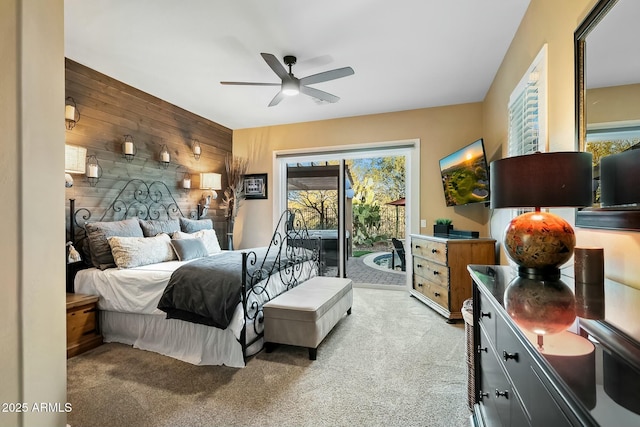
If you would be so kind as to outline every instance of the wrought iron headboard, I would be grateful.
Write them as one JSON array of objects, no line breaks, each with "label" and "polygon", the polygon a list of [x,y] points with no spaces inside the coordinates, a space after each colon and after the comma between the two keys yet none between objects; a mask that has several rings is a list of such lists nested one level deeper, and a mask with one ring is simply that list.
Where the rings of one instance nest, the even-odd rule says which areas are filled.
[{"label": "wrought iron headboard", "polygon": [[[142,219],[173,219],[185,216],[176,201],[167,185],[161,181],[155,181],[147,183],[140,179],[132,179],[126,183],[105,211],[98,221],[116,221],[136,217]],[[83,230],[86,223],[90,221],[93,212],[86,208],[75,209],[75,200],[70,198],[70,240],[75,243],[78,241],[76,234],[76,227]],[[190,217],[195,218],[195,213],[191,212]]]}]

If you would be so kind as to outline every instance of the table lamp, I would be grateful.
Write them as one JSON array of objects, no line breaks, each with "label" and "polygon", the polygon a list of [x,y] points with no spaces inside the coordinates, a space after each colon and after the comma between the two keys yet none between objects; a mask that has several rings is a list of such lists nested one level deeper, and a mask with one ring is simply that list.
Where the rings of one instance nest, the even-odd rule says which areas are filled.
[{"label": "table lamp", "polygon": [[504,234],[504,246],[508,255],[518,266],[519,276],[552,280],[560,278],[559,267],[571,258],[576,241],[573,229],[566,220],[549,212],[543,212],[540,208],[557,207],[582,207],[591,205],[592,154],[584,152],[560,152],[538,153],[512,157],[494,161],[490,165],[491,208],[535,208],[535,212],[528,212],[518,216],[509,223]]}]

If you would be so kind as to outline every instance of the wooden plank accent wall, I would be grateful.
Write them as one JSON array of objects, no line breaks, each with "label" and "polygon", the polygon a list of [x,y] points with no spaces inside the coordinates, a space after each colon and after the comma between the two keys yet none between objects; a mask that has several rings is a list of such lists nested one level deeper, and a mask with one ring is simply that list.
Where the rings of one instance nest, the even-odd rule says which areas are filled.
[{"label": "wooden plank accent wall", "polygon": [[[127,182],[132,179],[140,179],[146,182],[161,181],[170,189],[184,215],[195,214],[197,204],[203,193],[199,188],[201,172],[214,172],[222,174],[222,187],[226,188],[225,156],[232,153],[232,130],[169,103],[66,58],[65,63],[65,94],[74,98],[81,117],[72,130],[66,130],[66,143],[86,147],[88,156],[95,154],[102,169],[102,175],[95,187],[91,187],[84,175],[73,175],[74,186],[66,190],[66,208],[68,213],[70,197],[75,199],[76,208],[88,208],[92,213],[91,220],[98,220]],[[226,247],[226,227],[223,210],[217,209],[218,201],[213,201],[206,217],[212,219],[222,247]],[[134,158],[129,164],[121,153],[125,135],[132,135],[137,151]],[[158,161],[162,145],[167,146],[171,156],[171,163],[165,170]],[[193,157],[191,145],[193,139],[198,139],[202,148],[202,155],[198,161]],[[187,192],[181,188],[184,172],[190,173],[192,178],[192,189]],[[223,191],[218,191],[220,201]]]}]

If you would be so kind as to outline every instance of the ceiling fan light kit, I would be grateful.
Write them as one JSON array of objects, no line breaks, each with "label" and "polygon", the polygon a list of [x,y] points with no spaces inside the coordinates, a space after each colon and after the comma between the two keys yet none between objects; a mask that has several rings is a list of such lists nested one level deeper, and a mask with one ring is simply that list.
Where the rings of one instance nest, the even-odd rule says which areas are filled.
[{"label": "ceiling fan light kit", "polygon": [[292,71],[292,66],[296,64],[297,60],[296,56],[288,55],[283,58],[284,62],[289,68],[288,72],[273,54],[266,53],[261,53],[262,57],[269,66],[281,80],[280,84],[274,83],[240,82],[222,81],[221,84],[226,85],[272,86],[281,86],[281,90],[277,93],[268,106],[276,106],[286,96],[294,96],[301,93],[325,102],[333,103],[337,102],[340,98],[336,96],[318,89],[310,87],[308,85],[325,82],[352,75],[354,74],[354,70],[350,67],[345,67],[316,74],[299,79],[295,77]]}]

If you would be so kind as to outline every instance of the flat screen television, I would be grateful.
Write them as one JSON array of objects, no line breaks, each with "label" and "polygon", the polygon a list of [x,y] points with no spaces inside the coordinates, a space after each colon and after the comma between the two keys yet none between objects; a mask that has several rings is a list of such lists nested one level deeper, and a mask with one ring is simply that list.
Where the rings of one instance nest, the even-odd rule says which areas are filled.
[{"label": "flat screen television", "polygon": [[490,199],[489,172],[482,138],[466,146],[443,158],[439,162],[446,203],[447,206],[454,206],[465,205],[473,203],[488,203]]}]

